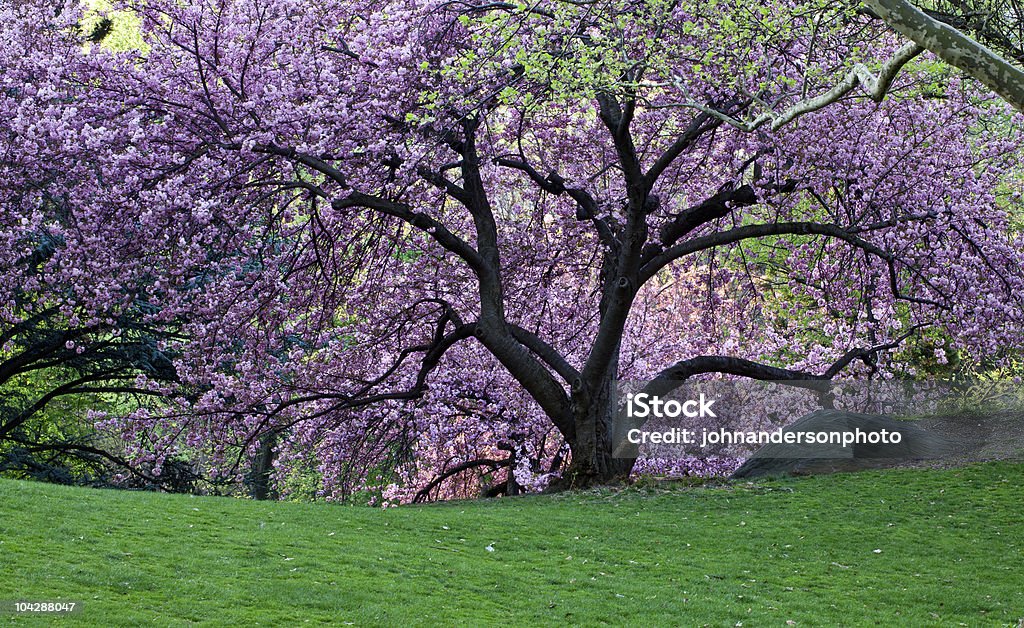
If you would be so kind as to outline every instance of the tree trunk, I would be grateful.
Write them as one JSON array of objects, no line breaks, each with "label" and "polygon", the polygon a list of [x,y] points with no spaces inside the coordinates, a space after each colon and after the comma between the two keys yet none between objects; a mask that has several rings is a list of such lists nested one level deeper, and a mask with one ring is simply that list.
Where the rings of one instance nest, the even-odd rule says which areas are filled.
[{"label": "tree trunk", "polygon": [[554,485],[555,489],[573,489],[621,483],[627,480],[635,463],[635,458],[618,458],[613,455],[613,432],[618,411],[611,377],[607,377],[590,396],[584,393],[574,394],[573,405],[576,427],[575,438],[569,441],[572,456],[570,464],[561,481]]},{"label": "tree trunk", "polygon": [[273,470],[273,463],[275,456],[276,432],[270,430],[259,438],[260,447],[254,459],[250,473],[250,488],[253,499],[260,500],[266,500],[275,497],[272,493],[270,483],[271,474]]}]

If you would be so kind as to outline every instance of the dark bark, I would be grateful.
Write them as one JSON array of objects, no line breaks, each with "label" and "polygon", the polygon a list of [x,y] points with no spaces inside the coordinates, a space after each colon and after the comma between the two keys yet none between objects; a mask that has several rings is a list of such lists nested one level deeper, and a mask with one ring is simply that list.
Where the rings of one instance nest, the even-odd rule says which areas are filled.
[{"label": "dark bark", "polygon": [[[576,428],[575,439],[568,439],[572,456],[569,467],[560,482],[555,484],[554,488],[582,488],[623,482],[627,479],[635,463],[635,458],[616,458],[613,453],[613,441],[616,417],[618,411],[614,388],[613,369],[593,387],[582,386],[573,392],[573,412]],[[617,358],[613,362],[617,369]]]},{"label": "dark bark", "polygon": [[270,431],[263,434],[259,439],[259,448],[254,458],[250,476],[250,483],[252,498],[258,500],[264,500],[276,498],[271,489],[270,479],[273,468],[277,435],[276,431]]}]

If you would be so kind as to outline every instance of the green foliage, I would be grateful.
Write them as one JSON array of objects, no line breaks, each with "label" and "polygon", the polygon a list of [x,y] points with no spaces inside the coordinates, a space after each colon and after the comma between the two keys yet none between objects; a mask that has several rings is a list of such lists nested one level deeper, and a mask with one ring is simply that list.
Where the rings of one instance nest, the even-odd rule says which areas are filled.
[{"label": "green foliage", "polygon": [[109,20],[109,29],[100,40],[96,42],[114,51],[121,52],[139,51],[146,52],[148,48],[147,44],[142,39],[137,18],[125,12],[114,11],[112,3],[108,0],[87,0],[86,5],[90,7],[81,23],[82,31],[87,34],[93,33],[100,34],[108,29],[103,29],[97,32],[97,28],[105,20]]},{"label": "green foliage", "polygon": [[317,499],[320,485],[322,486],[322,475],[316,468],[315,460],[310,459],[306,464],[294,466],[278,487],[279,492],[287,499],[293,501],[311,501]]},{"label": "green foliage", "polygon": [[[232,499],[91,490],[0,480],[0,543],[0,600],[78,600],[83,611],[64,618],[67,625],[343,625],[487,625],[491,624],[770,625],[1014,625],[1024,614],[1024,532],[1018,522],[1024,464],[992,463],[948,471],[909,470],[826,476],[709,488],[658,486],[614,492],[601,491],[380,510],[324,504],[267,503]],[[50,626],[52,617],[3,616],[5,624]]]},{"label": "green foliage", "polygon": [[[112,395],[69,395],[55,398],[43,408],[30,416],[9,439],[0,439],[0,474],[6,477],[46,479],[61,483],[90,483],[103,482],[110,469],[94,458],[87,460],[58,448],[63,444],[86,445],[103,448],[94,429],[87,418],[87,410],[115,412],[124,408],[125,400]],[[0,419],[20,413],[54,389],[75,378],[66,368],[52,367],[15,376],[0,387]],[[37,448],[41,447],[50,446],[49,450]]]}]

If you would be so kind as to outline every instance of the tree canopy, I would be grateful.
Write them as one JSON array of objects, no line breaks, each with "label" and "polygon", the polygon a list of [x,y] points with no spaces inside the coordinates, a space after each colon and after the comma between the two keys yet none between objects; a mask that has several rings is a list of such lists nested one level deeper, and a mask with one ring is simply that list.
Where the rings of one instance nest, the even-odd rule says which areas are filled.
[{"label": "tree canopy", "polygon": [[[272,448],[278,486],[312,476],[318,492],[340,498],[371,486],[398,500],[611,481],[629,474],[638,462],[611,455],[616,379],[679,381],[713,374],[770,380],[913,376],[922,362],[977,364],[1011,360],[1021,341],[1021,240],[1018,232],[1020,115],[977,85],[936,69],[934,59],[856,9],[801,2],[756,5],[718,0],[693,6],[663,0],[521,3],[405,0],[383,3],[229,0],[197,4],[152,0],[120,6],[137,21],[142,46],[114,50],[84,39],[74,5],[55,14],[33,0],[0,10],[7,34],[2,42],[0,239],[0,339],[29,323],[35,308],[57,308],[62,334],[88,326],[86,353],[145,324],[153,350],[174,365],[164,378],[133,365],[134,407],[92,413],[101,430],[118,435],[134,465],[158,476],[165,461],[183,454],[212,479],[234,478],[261,449]],[[59,244],[26,276],[24,261],[46,241]],[[24,359],[22,343],[0,342],[2,365]]]}]

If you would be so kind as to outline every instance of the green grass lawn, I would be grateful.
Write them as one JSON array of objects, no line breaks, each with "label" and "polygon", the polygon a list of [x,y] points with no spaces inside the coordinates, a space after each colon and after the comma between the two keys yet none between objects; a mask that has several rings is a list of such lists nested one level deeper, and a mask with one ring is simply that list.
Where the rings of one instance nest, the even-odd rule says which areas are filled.
[{"label": "green grass lawn", "polygon": [[58,618],[0,615],[0,623],[119,625],[467,624],[794,625],[1016,625],[1024,615],[1024,464],[992,463],[948,471],[907,470],[826,476],[707,488],[663,486],[378,510],[329,504],[276,503],[62,487],[0,480],[0,600],[77,600],[82,611]]}]

